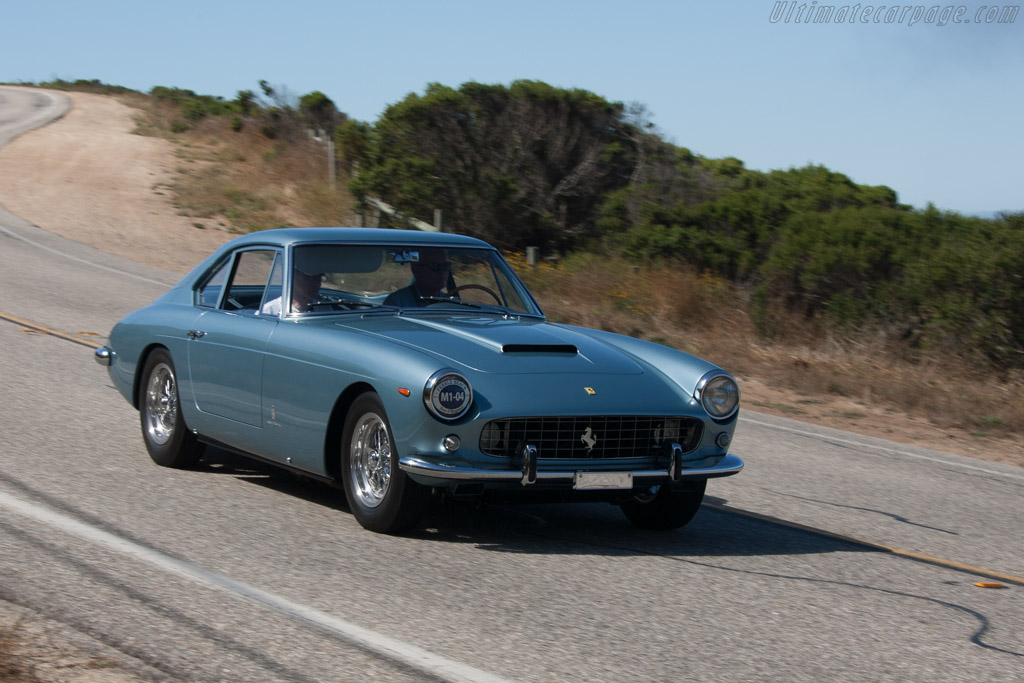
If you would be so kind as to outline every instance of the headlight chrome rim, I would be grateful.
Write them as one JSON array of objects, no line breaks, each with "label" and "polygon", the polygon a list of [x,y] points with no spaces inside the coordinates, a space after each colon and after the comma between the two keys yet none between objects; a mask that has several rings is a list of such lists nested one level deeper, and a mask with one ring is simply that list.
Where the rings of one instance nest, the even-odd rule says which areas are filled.
[{"label": "headlight chrome rim", "polygon": [[[427,381],[424,388],[423,399],[428,412],[438,419],[449,422],[459,419],[468,413],[473,401],[473,395],[472,388],[469,382],[464,376],[453,369],[442,369],[432,375]],[[446,390],[454,388],[455,393],[444,394]]]},{"label": "headlight chrome rim", "polygon": [[[713,419],[719,421],[727,420],[735,415],[739,408],[740,391],[738,383],[729,373],[721,370],[715,370],[707,373],[700,378],[694,391],[694,397],[701,405],[707,414]],[[729,410],[720,414],[711,409],[717,393],[717,389],[726,383],[732,384],[735,397]]]}]

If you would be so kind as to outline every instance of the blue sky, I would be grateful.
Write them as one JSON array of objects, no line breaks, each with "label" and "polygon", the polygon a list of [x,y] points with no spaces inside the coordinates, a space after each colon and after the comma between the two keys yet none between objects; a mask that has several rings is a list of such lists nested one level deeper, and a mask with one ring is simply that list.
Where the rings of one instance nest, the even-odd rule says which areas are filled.
[{"label": "blue sky", "polygon": [[[861,183],[893,187],[902,202],[969,213],[1024,209],[1024,11],[1011,23],[986,23],[987,8],[1021,7],[972,2],[931,5],[870,5],[827,0],[704,2],[645,0],[389,1],[314,0],[222,2],[0,0],[4,29],[0,47],[0,82],[36,82],[55,78],[92,79],[145,91],[158,84],[229,98],[264,79],[297,97],[318,89],[354,118],[373,122],[387,106],[435,81],[455,87],[465,82],[508,83],[517,79],[541,80],[560,87],[584,88],[614,101],[643,103],[665,138],[707,157],[735,156],[760,171],[820,163]],[[797,22],[801,7],[836,7],[830,23]]]}]

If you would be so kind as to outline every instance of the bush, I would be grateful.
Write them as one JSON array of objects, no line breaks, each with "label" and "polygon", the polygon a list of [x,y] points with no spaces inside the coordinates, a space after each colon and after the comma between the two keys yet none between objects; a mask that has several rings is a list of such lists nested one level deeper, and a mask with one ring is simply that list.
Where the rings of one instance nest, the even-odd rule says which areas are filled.
[{"label": "bush", "polygon": [[206,116],[207,112],[202,102],[194,99],[188,99],[182,105],[182,115],[185,120],[194,123],[200,120]]}]

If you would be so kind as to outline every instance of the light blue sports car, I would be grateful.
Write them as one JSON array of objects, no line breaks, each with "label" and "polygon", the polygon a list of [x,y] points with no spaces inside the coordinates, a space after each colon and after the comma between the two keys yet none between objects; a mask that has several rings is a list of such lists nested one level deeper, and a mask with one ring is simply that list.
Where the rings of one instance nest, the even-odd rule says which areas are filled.
[{"label": "light blue sports car", "polygon": [[139,411],[144,442],[154,462],[177,469],[196,465],[206,444],[217,445],[344,488],[350,510],[363,528],[392,534],[415,527],[433,493],[463,499],[543,501],[607,501],[618,505],[636,526],[669,530],[686,524],[699,509],[708,479],[736,474],[744,463],[727,452],[737,421],[739,390],[733,376],[710,363],[661,345],[612,333],[548,322],[527,288],[496,249],[481,240],[450,234],[354,228],[297,228],[251,233],[228,242],[152,304],[121,319],[96,355],[126,399]]}]

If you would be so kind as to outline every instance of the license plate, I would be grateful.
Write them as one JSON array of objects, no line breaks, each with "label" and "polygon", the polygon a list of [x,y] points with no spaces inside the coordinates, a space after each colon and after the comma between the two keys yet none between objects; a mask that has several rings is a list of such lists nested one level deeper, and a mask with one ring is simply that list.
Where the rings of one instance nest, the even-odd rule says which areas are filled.
[{"label": "license plate", "polygon": [[626,472],[575,472],[574,488],[578,490],[613,489],[631,489],[633,486],[633,478],[632,473]]}]

